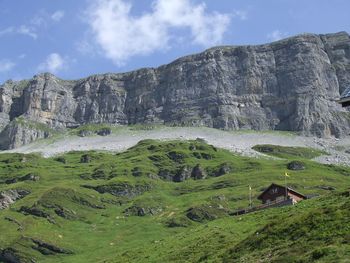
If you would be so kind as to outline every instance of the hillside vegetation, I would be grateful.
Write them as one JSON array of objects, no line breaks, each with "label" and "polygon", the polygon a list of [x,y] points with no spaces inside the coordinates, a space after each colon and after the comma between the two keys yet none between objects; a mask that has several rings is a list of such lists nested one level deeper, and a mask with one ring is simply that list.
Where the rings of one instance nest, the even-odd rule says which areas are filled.
[{"label": "hillside vegetation", "polygon": [[[346,191],[349,187],[350,168],[318,164],[310,160],[306,149],[278,147],[279,160],[258,159],[234,155],[229,151],[213,147],[200,139],[189,141],[169,141],[145,140],[124,152],[115,154],[104,152],[71,152],[47,159],[35,154],[0,154],[0,254],[4,262],[83,262],[258,262],[348,262],[350,248],[349,197]],[[285,171],[289,172],[288,185],[307,195],[318,196],[292,207],[276,208],[239,216],[230,216],[231,212],[248,206],[248,186],[252,185],[254,205],[258,205],[257,195],[273,182],[283,184]]]},{"label": "hillside vegetation", "polygon": [[304,147],[290,147],[275,145],[271,145],[265,144],[263,145],[254,145],[253,149],[259,152],[269,155],[281,158],[299,158],[312,159],[319,156],[328,154],[326,152],[314,149],[312,149]]}]

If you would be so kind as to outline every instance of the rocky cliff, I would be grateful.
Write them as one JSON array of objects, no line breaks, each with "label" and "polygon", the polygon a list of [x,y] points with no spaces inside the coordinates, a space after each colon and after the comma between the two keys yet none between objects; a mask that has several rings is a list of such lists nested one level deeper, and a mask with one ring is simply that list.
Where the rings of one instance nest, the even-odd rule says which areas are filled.
[{"label": "rocky cliff", "polygon": [[[2,149],[12,148],[49,135],[47,130],[43,131],[42,124],[53,130],[90,123],[107,123],[124,125],[139,123],[162,123],[172,125],[206,126],[224,129],[286,130],[299,131],[306,135],[341,137],[350,133],[350,113],[335,102],[343,91],[350,85],[350,36],[345,31],[340,33],[323,35],[307,34],[300,35],[269,44],[253,46],[229,46],[212,48],[202,53],[181,58],[167,65],[156,68],[141,69],[130,73],[97,75],[74,81],[62,80],[48,73],[35,76],[32,80],[18,81],[8,81],[0,86],[0,143]],[[19,117],[26,121],[18,121]]]}]

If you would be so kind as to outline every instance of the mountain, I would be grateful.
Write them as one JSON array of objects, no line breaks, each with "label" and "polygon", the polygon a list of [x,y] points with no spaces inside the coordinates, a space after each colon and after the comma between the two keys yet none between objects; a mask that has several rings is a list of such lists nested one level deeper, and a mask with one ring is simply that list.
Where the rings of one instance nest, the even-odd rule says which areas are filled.
[{"label": "mountain", "polygon": [[96,75],[80,80],[62,80],[48,73],[35,76],[31,80],[9,81],[0,86],[0,149],[10,149],[49,136],[55,131],[90,123],[106,123],[123,125],[141,123],[163,123],[168,125],[193,126],[205,126],[223,129],[285,130],[298,131],[305,135],[324,137],[332,136],[341,137],[349,134],[350,120],[350,113],[335,102],[344,90],[350,86],[350,35],[345,32],[324,35],[304,34],[282,40],[269,44],[253,46],[228,46],[212,48],[202,53],[181,58],[167,65],[156,68],[148,68],[126,73]]}]

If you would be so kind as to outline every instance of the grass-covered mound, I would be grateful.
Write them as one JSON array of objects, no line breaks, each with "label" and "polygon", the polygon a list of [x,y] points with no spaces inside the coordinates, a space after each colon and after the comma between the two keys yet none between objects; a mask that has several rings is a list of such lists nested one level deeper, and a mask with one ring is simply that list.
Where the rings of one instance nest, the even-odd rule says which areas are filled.
[{"label": "grass-covered mound", "polygon": [[251,148],[262,153],[276,157],[283,158],[299,158],[312,159],[321,155],[326,155],[327,153],[326,152],[314,149],[302,147],[293,147],[274,145],[266,144],[262,144],[264,145],[255,145],[255,146]]},{"label": "grass-covered mound", "polygon": [[[256,262],[262,253],[269,252],[272,260],[276,260],[294,244],[294,239],[286,240],[286,246],[279,244],[279,239],[282,232],[301,224],[303,217],[306,224],[304,234],[313,223],[309,216],[323,205],[335,208],[329,212],[319,210],[335,220],[341,220],[342,212],[339,216],[336,211],[341,208],[341,201],[345,204],[348,197],[338,195],[330,199],[324,198],[305,201],[296,207],[266,210],[239,217],[229,216],[230,212],[248,206],[248,185],[252,186],[254,205],[258,205],[257,196],[272,182],[284,184],[283,174],[296,156],[287,155],[283,160],[256,159],[239,156],[207,144],[203,140],[183,141],[167,141],[145,140],[124,152],[116,154],[101,152],[71,152],[63,155],[45,159],[38,155],[0,154],[0,203],[6,199],[10,207],[0,210],[0,252],[3,260],[14,258],[21,262],[30,262],[33,258],[38,262],[212,262],[235,259],[239,262],[246,255],[250,255],[247,262]],[[350,168],[322,165],[309,160],[309,156],[301,155],[296,159],[303,164],[303,169],[289,171],[288,185],[307,195],[326,195],[333,191],[345,191],[349,186]],[[328,232],[316,229],[305,242],[321,245],[338,244],[344,241],[331,238]],[[305,246],[305,253],[300,253],[300,259],[308,260],[318,256],[310,247]],[[256,231],[271,239],[265,244],[255,238]],[[280,253],[272,254],[273,246]],[[345,231],[340,223],[336,227]],[[323,257],[328,259],[333,252]],[[340,250],[335,253],[341,258]],[[348,227],[345,221],[339,221]],[[287,223],[279,225],[278,221]],[[328,236],[331,243],[326,242]]]}]

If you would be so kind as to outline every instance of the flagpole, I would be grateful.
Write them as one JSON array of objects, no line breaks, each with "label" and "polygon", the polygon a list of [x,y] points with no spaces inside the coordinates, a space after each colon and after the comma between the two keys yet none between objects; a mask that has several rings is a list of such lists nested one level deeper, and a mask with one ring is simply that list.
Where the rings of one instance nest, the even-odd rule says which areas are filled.
[{"label": "flagpole", "polygon": [[249,184],[249,203],[251,209],[252,207],[252,198],[251,191],[251,187]]},{"label": "flagpole", "polygon": [[285,176],[285,199],[287,200],[288,193],[287,192],[287,175],[286,172],[284,178]]}]

